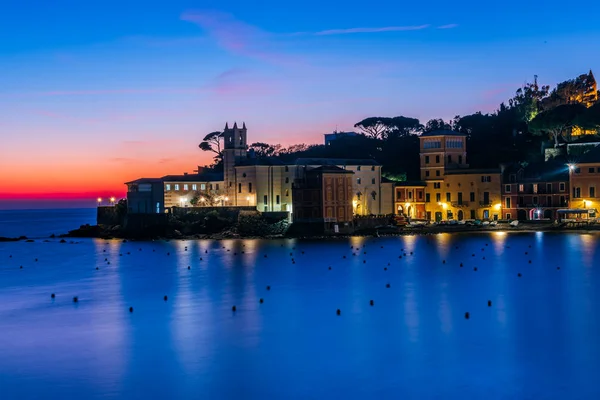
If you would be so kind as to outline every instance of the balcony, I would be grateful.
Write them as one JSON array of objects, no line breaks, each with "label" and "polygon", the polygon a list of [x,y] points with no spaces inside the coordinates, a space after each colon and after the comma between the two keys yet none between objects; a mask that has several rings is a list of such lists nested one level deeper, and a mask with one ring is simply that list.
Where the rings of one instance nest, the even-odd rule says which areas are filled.
[{"label": "balcony", "polygon": [[480,201],[479,203],[480,207],[490,207],[492,206],[492,202],[490,201]]}]

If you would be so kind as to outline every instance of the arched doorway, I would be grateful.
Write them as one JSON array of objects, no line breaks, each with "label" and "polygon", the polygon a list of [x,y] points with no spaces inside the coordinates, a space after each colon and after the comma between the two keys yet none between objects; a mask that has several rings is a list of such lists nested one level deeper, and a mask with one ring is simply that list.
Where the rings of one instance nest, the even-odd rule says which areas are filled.
[{"label": "arched doorway", "polygon": [[403,215],[404,213],[404,211],[402,205],[398,205],[397,210],[397,215]]},{"label": "arched doorway", "polygon": [[413,208],[412,206],[408,206],[407,209],[407,211],[406,212],[408,217],[410,218],[414,217],[412,215],[412,208]]},{"label": "arched doorway", "polygon": [[547,209],[547,210],[544,211],[544,215],[543,213],[545,219],[550,219],[554,218],[552,216],[552,210]]},{"label": "arched doorway", "polygon": [[525,210],[520,209],[520,210],[517,211],[517,218],[519,221],[523,221],[527,220],[527,214]]},{"label": "arched doorway", "polygon": [[463,211],[461,210],[459,210],[457,214],[457,219],[460,221],[462,221],[464,217]]}]

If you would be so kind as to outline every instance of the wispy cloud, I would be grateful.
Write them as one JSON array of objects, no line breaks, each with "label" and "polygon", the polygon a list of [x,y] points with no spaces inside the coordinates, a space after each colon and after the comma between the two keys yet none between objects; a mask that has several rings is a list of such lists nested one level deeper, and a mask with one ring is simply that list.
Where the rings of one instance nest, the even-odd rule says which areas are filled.
[{"label": "wispy cloud", "polygon": [[459,26],[458,24],[445,24],[447,25],[442,25],[437,27],[437,29],[450,29],[455,28]]},{"label": "wispy cloud", "polygon": [[254,58],[274,64],[288,64],[294,62],[294,58],[288,55],[273,49],[272,35],[256,27],[238,20],[230,14],[214,11],[190,11],[181,15],[182,20],[195,23],[208,33],[212,38],[216,40],[217,44],[229,52],[240,55]]},{"label": "wispy cloud", "polygon": [[319,31],[312,34],[317,36],[332,35],[342,35],[347,34],[368,33],[392,32],[405,31],[413,31],[426,29],[430,27],[429,23],[424,25],[408,26],[394,26],[374,28],[363,28],[359,27],[355,28],[339,29],[334,29]]},{"label": "wispy cloud", "polygon": [[84,95],[107,95],[120,94],[125,95],[148,94],[193,94],[202,92],[202,89],[198,88],[152,88],[150,89],[117,89],[95,90],[61,90],[53,91],[35,92],[29,93],[30,95],[43,96],[61,96]]}]

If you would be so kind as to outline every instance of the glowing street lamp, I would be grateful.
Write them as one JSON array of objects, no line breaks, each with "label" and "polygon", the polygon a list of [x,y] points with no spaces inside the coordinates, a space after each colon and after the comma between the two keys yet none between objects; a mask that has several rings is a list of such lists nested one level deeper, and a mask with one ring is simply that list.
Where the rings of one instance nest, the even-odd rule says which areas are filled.
[{"label": "glowing street lamp", "polygon": [[97,200],[98,205],[99,207],[102,201],[102,198],[100,197],[98,197]]},{"label": "glowing street lamp", "polygon": [[114,205],[116,200],[115,197],[111,197],[110,199],[110,203],[113,205]]}]

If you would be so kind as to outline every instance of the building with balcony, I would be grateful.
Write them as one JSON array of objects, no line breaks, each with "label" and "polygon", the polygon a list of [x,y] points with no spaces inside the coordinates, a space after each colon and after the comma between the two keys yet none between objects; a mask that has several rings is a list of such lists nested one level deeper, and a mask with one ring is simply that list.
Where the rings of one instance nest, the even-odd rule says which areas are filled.
[{"label": "building with balcony", "polygon": [[394,193],[395,214],[411,219],[425,219],[426,217],[425,201],[426,197],[426,183],[417,181],[418,182],[395,182]]},{"label": "building with balcony", "polygon": [[[600,201],[598,191],[600,188],[600,147],[597,147],[578,157],[574,157],[568,165],[569,187],[570,199],[569,208],[574,209],[587,209],[596,210],[600,208]],[[591,212],[592,216],[595,216],[595,212]]]},{"label": "building with balcony", "polygon": [[509,220],[558,220],[558,210],[569,207],[569,174],[568,167],[563,160],[556,159],[548,162],[531,164],[524,166],[517,164],[504,167],[502,177],[502,198],[503,218]]}]

